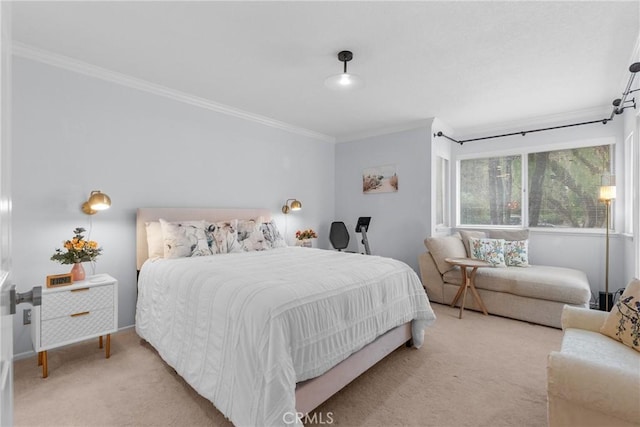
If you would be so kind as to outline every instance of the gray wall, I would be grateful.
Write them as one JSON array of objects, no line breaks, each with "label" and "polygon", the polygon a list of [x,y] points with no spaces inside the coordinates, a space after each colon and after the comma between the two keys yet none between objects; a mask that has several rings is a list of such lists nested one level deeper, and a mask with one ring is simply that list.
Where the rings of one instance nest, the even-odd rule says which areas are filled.
[{"label": "gray wall", "polygon": [[[357,242],[354,228],[359,216],[372,216],[370,229],[368,236],[373,254],[392,257],[405,262],[418,272],[417,256],[424,250],[423,241],[430,231],[431,223],[431,125],[430,120],[424,127],[337,144],[335,154],[335,165],[336,177],[335,181],[336,211],[335,218],[346,223],[351,235],[350,250],[357,250]],[[396,165],[399,188],[396,193],[363,194],[362,187],[363,169],[388,164]]]},{"label": "gray wall", "polygon": [[[21,292],[44,283],[46,275],[68,272],[70,268],[48,260],[55,248],[71,236],[74,227],[92,228],[91,238],[97,240],[104,249],[96,264],[96,273],[108,272],[119,280],[119,327],[134,324],[136,296],[135,235],[135,211],[137,207],[187,207],[270,208],[282,231],[286,228],[290,239],[297,228],[314,227],[320,234],[318,247],[328,247],[328,227],[334,215],[334,144],[182,103],[148,93],[25,59],[14,58],[13,91],[14,89],[12,181],[13,276]],[[110,195],[113,203],[111,209],[90,217],[81,213],[80,206],[92,190],[98,189]],[[18,313],[14,322],[15,354],[31,351],[28,327],[22,327],[22,316]],[[288,197],[300,198],[304,209],[286,216],[280,214],[280,207]]]}]

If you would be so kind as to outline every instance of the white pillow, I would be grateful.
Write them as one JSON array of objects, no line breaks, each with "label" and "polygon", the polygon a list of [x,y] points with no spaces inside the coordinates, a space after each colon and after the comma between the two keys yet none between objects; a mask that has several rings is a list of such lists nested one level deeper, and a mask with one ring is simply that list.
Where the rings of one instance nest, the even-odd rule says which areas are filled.
[{"label": "white pillow", "polygon": [[488,262],[495,267],[506,267],[504,254],[505,240],[501,239],[475,238],[470,238],[469,243],[471,254],[471,258],[483,260]]},{"label": "white pillow", "polygon": [[169,222],[160,218],[164,244],[164,258],[174,258],[211,255],[212,253],[207,243],[207,238],[205,232],[205,223],[203,220],[199,221],[191,221]]},{"label": "white pillow", "polygon": [[161,225],[159,221],[153,221],[145,223],[148,248],[148,258],[154,260],[152,259],[164,258],[164,240]]}]

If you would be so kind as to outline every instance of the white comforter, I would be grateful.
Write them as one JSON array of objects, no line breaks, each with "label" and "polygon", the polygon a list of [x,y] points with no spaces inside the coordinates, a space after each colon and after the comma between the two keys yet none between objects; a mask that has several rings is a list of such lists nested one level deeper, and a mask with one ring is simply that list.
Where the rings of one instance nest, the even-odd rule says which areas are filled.
[{"label": "white comforter", "polygon": [[207,398],[236,425],[284,425],[284,413],[295,413],[295,383],[320,375],[388,330],[412,320],[413,345],[420,347],[423,342],[423,330],[436,319],[415,271],[402,262],[386,258],[305,248],[290,247],[266,251],[164,260],[147,261],[139,272],[136,332],[155,347],[163,359],[177,371],[198,393]]}]

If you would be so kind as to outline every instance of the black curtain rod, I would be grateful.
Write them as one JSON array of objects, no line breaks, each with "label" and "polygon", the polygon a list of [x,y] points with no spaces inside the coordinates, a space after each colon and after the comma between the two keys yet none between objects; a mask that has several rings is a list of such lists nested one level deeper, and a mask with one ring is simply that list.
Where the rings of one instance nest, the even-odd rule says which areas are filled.
[{"label": "black curtain rod", "polygon": [[[458,140],[448,136],[441,131],[434,134],[434,136],[443,137],[451,141],[462,145],[467,142],[477,141],[510,136],[519,135],[525,136],[528,133],[532,133],[572,127],[598,123],[606,124],[613,119],[615,115],[619,115],[627,108],[631,107],[636,108],[635,98],[628,100],[626,99],[628,95],[639,90],[630,90],[636,74],[640,69],[640,62],[636,62],[629,67],[631,74],[622,98],[613,100],[613,109],[610,116],[602,119],[569,124],[523,131],[502,134],[463,140]],[[631,103],[633,105],[625,106],[626,103]]]}]

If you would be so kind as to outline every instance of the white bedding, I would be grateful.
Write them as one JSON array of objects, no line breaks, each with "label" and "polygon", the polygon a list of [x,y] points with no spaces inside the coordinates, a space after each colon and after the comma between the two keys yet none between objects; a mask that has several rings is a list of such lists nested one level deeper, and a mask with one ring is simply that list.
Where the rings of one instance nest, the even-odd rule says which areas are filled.
[{"label": "white bedding", "polygon": [[436,319],[416,273],[404,263],[387,258],[306,248],[289,247],[266,251],[164,260],[147,261],[139,272],[136,332],[155,347],[163,359],[177,371],[198,393],[207,398],[236,425],[284,425],[283,414],[295,411],[295,383],[320,375],[388,330],[412,320],[413,343],[417,347],[422,346],[424,328]]}]

